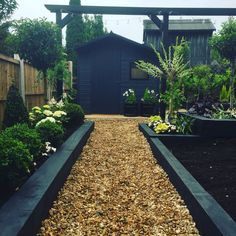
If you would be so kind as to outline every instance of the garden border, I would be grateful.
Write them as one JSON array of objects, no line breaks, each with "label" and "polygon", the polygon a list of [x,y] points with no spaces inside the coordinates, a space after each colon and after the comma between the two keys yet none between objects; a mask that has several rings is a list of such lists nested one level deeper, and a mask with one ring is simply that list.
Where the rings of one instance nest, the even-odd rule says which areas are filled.
[{"label": "garden border", "polygon": [[201,235],[208,236],[226,236],[236,236],[236,223],[229,215],[216,201],[197,181],[185,168],[168,149],[157,136],[147,136],[152,133],[147,131],[149,128],[143,124],[140,124],[139,127],[149,142],[155,157],[158,161],[158,162],[164,169],[168,175],[171,181],[184,200],[190,211],[192,216],[199,230]]},{"label": "garden border", "polygon": [[192,129],[194,134],[197,134],[201,136],[208,137],[236,137],[236,119],[211,119],[197,115],[194,115],[181,112],[178,112],[178,115],[192,118],[194,120]]},{"label": "garden border", "polygon": [[58,150],[58,151],[51,156],[25,183],[0,209],[0,231],[1,236],[16,236],[14,235],[23,236],[36,235],[41,225],[42,220],[47,216],[49,210],[57,196],[58,192],[63,185],[70,172],[73,165],[78,158],[78,156],[81,152],[89,137],[94,128],[94,122],[88,121],[81,125],[63,144]]}]

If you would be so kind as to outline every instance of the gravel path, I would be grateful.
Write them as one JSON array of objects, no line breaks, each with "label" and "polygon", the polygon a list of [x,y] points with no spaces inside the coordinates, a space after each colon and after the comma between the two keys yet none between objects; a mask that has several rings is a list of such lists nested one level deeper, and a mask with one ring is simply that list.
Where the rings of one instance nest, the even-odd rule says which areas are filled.
[{"label": "gravel path", "polygon": [[138,130],[138,121],[134,119],[115,119],[99,120],[96,120],[95,130],[90,138],[81,155],[82,159],[75,164],[68,179],[60,192],[58,197],[50,211],[49,218],[44,221],[39,235],[57,235],[63,236],[76,235],[80,236],[89,235],[119,236],[154,235],[162,236],[179,235],[184,236],[199,235],[191,216],[188,210],[161,167],[157,165],[147,142],[143,136]]}]

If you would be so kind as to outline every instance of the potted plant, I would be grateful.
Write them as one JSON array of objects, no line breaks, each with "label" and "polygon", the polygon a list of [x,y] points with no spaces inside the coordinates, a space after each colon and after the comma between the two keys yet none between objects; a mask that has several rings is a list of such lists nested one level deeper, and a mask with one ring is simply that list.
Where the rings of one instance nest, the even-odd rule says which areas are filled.
[{"label": "potted plant", "polygon": [[154,90],[149,90],[147,87],[144,92],[143,97],[141,99],[141,103],[140,110],[141,116],[149,116],[154,115],[155,111],[155,106],[157,102],[157,95]]},{"label": "potted plant", "polygon": [[138,107],[135,91],[132,89],[127,89],[129,90],[125,91],[123,95],[124,99],[124,115],[127,116],[137,116],[138,112]]}]

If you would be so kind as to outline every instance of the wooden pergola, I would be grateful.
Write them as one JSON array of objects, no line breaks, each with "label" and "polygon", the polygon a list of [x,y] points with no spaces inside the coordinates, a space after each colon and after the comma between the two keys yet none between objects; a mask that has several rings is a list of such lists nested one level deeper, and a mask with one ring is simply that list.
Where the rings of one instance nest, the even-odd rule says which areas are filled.
[{"label": "wooden pergola", "polygon": [[[169,28],[169,16],[236,16],[236,8],[164,8],[126,7],[95,6],[61,5],[44,5],[48,10],[56,14],[56,22],[61,29],[65,26],[72,20],[74,15],[79,14],[100,14],[123,15],[141,15],[148,16],[158,27],[162,33],[162,41],[165,48],[169,47]],[[163,94],[166,90],[166,79],[161,79],[161,91]],[[160,114],[163,119],[165,116],[165,106],[163,102],[160,108]],[[62,94],[62,84],[59,82],[57,89],[57,94]],[[62,18],[63,13],[68,14]],[[163,16],[162,20],[157,16]]]}]

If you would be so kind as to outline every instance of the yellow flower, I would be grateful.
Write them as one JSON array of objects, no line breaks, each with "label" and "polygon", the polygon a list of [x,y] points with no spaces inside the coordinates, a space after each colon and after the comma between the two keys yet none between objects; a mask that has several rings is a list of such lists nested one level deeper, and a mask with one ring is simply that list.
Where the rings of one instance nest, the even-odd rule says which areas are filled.
[{"label": "yellow flower", "polygon": [[163,133],[167,131],[168,131],[169,127],[170,126],[165,123],[159,123],[155,128],[155,132],[158,133]]},{"label": "yellow flower", "polygon": [[34,111],[40,110],[41,112],[41,108],[37,106],[36,106],[31,109]]},{"label": "yellow flower", "polygon": [[46,105],[43,106],[44,109],[50,109],[50,106],[46,104]]},{"label": "yellow flower", "polygon": [[150,116],[149,121],[152,122],[161,121],[161,117],[159,116]]}]

